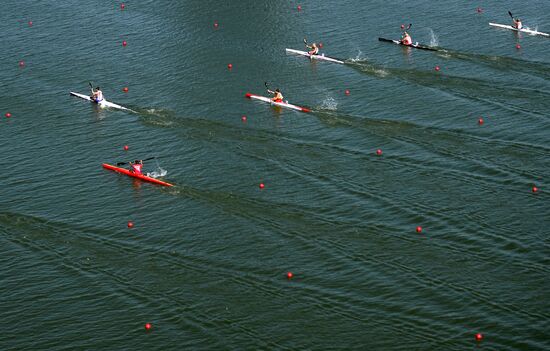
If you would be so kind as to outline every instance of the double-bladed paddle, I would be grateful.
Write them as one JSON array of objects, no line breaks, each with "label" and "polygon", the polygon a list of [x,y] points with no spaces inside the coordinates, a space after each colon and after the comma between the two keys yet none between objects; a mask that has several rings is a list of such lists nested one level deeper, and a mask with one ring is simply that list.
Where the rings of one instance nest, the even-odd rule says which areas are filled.
[{"label": "double-bladed paddle", "polygon": [[[127,162],[117,162],[117,166],[121,166],[122,165],[131,163],[131,161]],[[157,156],[153,157],[152,157],[141,160],[141,161],[145,161],[155,159],[156,157]]]}]

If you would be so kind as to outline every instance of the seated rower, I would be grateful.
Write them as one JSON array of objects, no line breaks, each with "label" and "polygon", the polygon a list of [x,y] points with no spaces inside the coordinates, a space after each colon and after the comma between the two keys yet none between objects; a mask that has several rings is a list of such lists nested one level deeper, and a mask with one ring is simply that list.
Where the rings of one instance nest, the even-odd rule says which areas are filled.
[{"label": "seated rower", "polygon": [[520,19],[518,18],[513,18],[513,24],[512,26],[517,29],[520,30],[522,29],[522,23]]},{"label": "seated rower", "polygon": [[283,96],[279,89],[278,88],[274,91],[272,91],[268,89],[268,93],[270,93],[274,95],[274,96],[271,100],[274,102],[283,102]]},{"label": "seated rower", "polygon": [[92,90],[92,94],[91,98],[94,102],[99,103],[104,100],[102,91],[101,91],[99,86]]},{"label": "seated rower", "polygon": [[312,45],[310,46],[306,44],[306,46],[309,50],[308,53],[310,56],[315,55],[317,55],[319,51],[319,49],[316,43],[312,43]]},{"label": "seated rower", "polygon": [[133,162],[129,162],[130,166],[132,167],[130,171],[136,174],[142,175],[142,171],[143,161],[141,160],[136,160]]},{"label": "seated rower", "polygon": [[400,41],[402,45],[404,45],[408,46],[412,45],[412,39],[410,35],[405,31],[402,36],[402,37]]}]

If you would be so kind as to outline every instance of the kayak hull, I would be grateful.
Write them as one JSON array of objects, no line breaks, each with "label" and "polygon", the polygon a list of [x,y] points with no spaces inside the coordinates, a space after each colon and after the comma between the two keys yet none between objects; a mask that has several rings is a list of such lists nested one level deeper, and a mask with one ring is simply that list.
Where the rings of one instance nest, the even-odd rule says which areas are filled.
[{"label": "kayak hull", "polygon": [[498,24],[494,23],[489,23],[490,26],[492,26],[500,28],[512,30],[518,32],[524,33],[532,35],[539,35],[547,37],[550,37],[550,34],[536,31],[528,28],[523,28],[518,30],[518,29],[513,27],[509,25]]},{"label": "kayak hull", "polygon": [[269,103],[272,105],[281,107],[288,108],[303,112],[310,112],[312,111],[308,108],[295,105],[283,102],[275,102],[270,99],[270,98],[262,96],[256,95],[250,93],[246,93],[245,97],[249,98],[250,99],[254,99]]},{"label": "kayak hull", "polygon": [[103,165],[102,163],[103,168],[127,175],[127,176],[139,179],[145,181],[164,186],[168,186],[170,187],[175,185],[144,175],[142,175],[134,173],[127,169],[122,168],[108,164],[104,163]]},{"label": "kayak hull", "polygon": [[120,109],[121,110],[134,112],[132,110],[117,104],[110,102],[105,99],[104,98],[101,102],[97,103],[94,101],[88,96],[83,94],[72,92],[70,92],[70,95],[73,96],[89,101],[100,106],[101,107]]},{"label": "kayak hull", "polygon": [[435,47],[434,47],[423,45],[417,43],[409,45],[406,45],[397,40],[388,39],[384,38],[378,38],[380,42],[381,41],[388,42],[392,43],[406,47],[410,47],[423,50],[432,51],[438,51],[441,50]]},{"label": "kayak hull", "polygon": [[344,62],[343,61],[328,57],[323,54],[321,55],[310,55],[308,52],[297,50],[285,48],[286,52],[295,54],[305,56],[312,59],[322,60],[335,63],[344,64]]}]

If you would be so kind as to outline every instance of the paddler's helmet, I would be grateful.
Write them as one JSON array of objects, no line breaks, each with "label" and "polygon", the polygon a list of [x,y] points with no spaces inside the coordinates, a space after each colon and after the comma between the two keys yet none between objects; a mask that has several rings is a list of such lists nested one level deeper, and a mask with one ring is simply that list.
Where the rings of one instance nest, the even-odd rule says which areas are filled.
[{"label": "paddler's helmet", "polygon": [[142,160],[135,160],[134,163],[137,164],[142,164],[143,163]]},{"label": "paddler's helmet", "polygon": [[98,86],[97,85],[96,90],[100,90],[100,87]]}]

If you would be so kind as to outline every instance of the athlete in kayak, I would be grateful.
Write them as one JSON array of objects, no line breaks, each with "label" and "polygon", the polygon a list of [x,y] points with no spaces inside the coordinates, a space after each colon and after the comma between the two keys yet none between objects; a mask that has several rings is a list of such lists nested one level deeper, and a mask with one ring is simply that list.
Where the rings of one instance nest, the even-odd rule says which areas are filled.
[{"label": "athlete in kayak", "polygon": [[102,91],[101,91],[99,86],[94,89],[92,89],[92,94],[91,98],[94,102],[99,103],[104,100]]},{"label": "athlete in kayak", "polygon": [[520,30],[522,29],[522,23],[520,19],[518,18],[513,18],[513,24],[512,26],[517,29]]},{"label": "athlete in kayak", "polygon": [[404,45],[408,46],[412,45],[412,41],[411,37],[408,32],[404,31],[403,33],[400,41],[402,45]]},{"label": "athlete in kayak", "polygon": [[268,93],[275,95],[274,96],[271,100],[274,102],[283,102],[283,96],[279,89],[278,88],[274,91],[272,91],[268,89]]},{"label": "athlete in kayak", "polygon": [[142,175],[143,160],[136,160],[133,162],[129,162],[131,169],[130,171],[136,174]]},{"label": "athlete in kayak", "polygon": [[310,56],[313,55],[317,55],[319,51],[319,49],[316,43],[312,43],[312,45],[310,46],[306,44],[305,46],[309,49],[308,53]]}]

